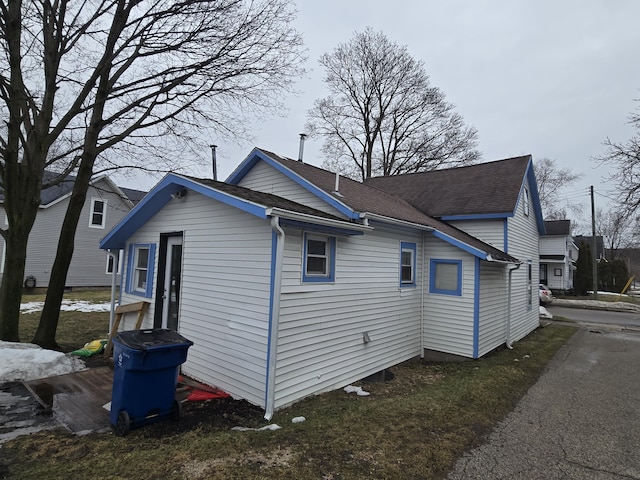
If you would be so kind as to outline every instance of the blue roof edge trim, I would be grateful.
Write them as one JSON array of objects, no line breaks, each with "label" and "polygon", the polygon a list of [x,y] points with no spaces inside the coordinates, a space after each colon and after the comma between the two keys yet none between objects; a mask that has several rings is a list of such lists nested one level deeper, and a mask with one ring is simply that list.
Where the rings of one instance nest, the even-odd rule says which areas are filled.
[{"label": "blue roof edge trim", "polygon": [[266,218],[266,207],[235,197],[176,174],[169,173],[116,225],[101,241],[99,245],[101,249],[120,249],[124,248],[126,241],[130,237],[154,215],[172,200],[171,194],[175,193],[180,188],[186,188],[261,218]]},{"label": "blue roof edge trim", "polygon": [[360,219],[360,212],[356,212],[321,189],[312,184],[303,177],[292,171],[257,148],[254,148],[250,154],[246,158],[230,175],[225,181],[227,183],[237,185],[255,165],[258,161],[262,160],[293,181],[350,219]]},{"label": "blue roof edge trim", "polygon": [[532,204],[535,213],[539,235],[546,235],[546,230],[543,217],[542,210],[535,172],[533,166],[533,161],[532,156],[529,156],[529,160],[520,190],[517,203],[516,203],[513,214],[515,214],[522,198],[522,192],[527,182],[529,186],[529,192],[531,196]]},{"label": "blue roof edge trim", "polygon": [[443,221],[468,220],[491,219],[496,219],[509,218],[514,216],[514,212],[506,212],[504,213],[475,214],[461,215],[447,215],[438,218]]},{"label": "blue roof edge trim", "polygon": [[472,247],[439,231],[435,230],[431,233],[438,238],[479,258],[483,260],[487,260],[487,252],[482,251],[478,249]]}]

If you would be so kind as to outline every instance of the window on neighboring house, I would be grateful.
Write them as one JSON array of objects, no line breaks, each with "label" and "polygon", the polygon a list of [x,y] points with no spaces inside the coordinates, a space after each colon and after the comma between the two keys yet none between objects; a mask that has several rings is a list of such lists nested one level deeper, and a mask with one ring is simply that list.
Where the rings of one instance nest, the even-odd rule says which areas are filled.
[{"label": "window on neighboring house", "polygon": [[303,282],[331,282],[335,280],[335,249],[336,241],[335,237],[304,233],[303,272]]},{"label": "window on neighboring house", "polygon": [[462,260],[450,260],[430,259],[430,282],[429,291],[432,293],[461,296],[462,292]]},{"label": "window on neighboring house", "polygon": [[528,216],[530,212],[530,203],[529,190],[526,188],[524,188],[523,193],[523,211],[525,216]]},{"label": "window on neighboring house", "polygon": [[105,228],[106,214],[106,207],[107,203],[106,200],[92,198],[91,203],[90,218],[90,222],[89,226],[95,228]]},{"label": "window on neighboring house", "polygon": [[155,244],[139,244],[129,246],[129,250],[127,270],[127,292],[132,294],[144,296],[148,298],[152,296],[153,269],[155,258]]},{"label": "window on neighboring house", "polygon": [[527,266],[527,305],[530,310],[532,308],[533,296],[532,270],[532,263],[529,259]]},{"label": "window on neighboring house", "polygon": [[[106,259],[106,274],[112,274],[114,271],[114,257],[111,255],[107,254]],[[116,273],[120,273],[121,268],[122,264],[122,252],[121,249],[118,253],[118,260],[116,268]]]},{"label": "window on neighboring house", "polygon": [[415,286],[416,284],[416,243],[401,242],[400,274],[400,287]]}]

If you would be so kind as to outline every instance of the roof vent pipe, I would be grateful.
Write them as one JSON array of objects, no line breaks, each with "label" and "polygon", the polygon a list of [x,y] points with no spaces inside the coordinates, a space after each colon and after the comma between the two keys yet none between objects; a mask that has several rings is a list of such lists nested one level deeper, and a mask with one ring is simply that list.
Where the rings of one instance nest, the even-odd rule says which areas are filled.
[{"label": "roof vent pipe", "polygon": [[216,151],[217,145],[210,145],[211,150],[212,162],[213,180],[217,182],[217,168]]},{"label": "roof vent pipe", "polygon": [[303,161],[304,143],[307,136],[307,134],[303,133],[299,133],[300,138],[299,149],[298,161],[301,162]]},{"label": "roof vent pipe", "polygon": [[337,194],[339,191],[339,183],[340,175],[337,171],[336,173],[335,182],[335,186],[334,190]]}]

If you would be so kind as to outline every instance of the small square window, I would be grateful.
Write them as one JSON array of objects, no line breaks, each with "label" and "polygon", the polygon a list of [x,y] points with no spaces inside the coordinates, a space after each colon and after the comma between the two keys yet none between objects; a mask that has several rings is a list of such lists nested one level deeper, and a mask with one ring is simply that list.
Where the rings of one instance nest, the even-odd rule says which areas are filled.
[{"label": "small square window", "polygon": [[416,284],[416,243],[401,242],[400,271],[400,287],[415,286]]},{"label": "small square window", "polygon": [[106,216],[106,209],[107,201],[100,199],[94,198],[91,200],[90,221],[89,226],[93,228],[105,228]]},{"label": "small square window", "polygon": [[430,262],[430,284],[429,289],[430,293],[460,296],[462,295],[462,260],[440,260],[432,259]]},{"label": "small square window", "polygon": [[335,278],[335,237],[305,234],[304,237],[303,282],[332,282]]}]

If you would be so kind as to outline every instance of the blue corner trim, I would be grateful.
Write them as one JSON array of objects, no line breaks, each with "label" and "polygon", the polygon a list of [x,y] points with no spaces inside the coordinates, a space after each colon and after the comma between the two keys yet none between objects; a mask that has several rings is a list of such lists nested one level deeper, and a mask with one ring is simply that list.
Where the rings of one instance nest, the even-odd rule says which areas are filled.
[{"label": "blue corner trim", "polygon": [[516,213],[522,199],[522,194],[525,188],[528,186],[530,196],[531,204],[530,208],[533,208],[536,220],[539,235],[545,235],[546,231],[542,211],[537,183],[533,166],[533,161],[531,157],[529,157],[529,161],[525,175],[519,192],[518,199],[515,206],[513,214]]},{"label": "blue corner trim", "polygon": [[323,190],[314,185],[303,177],[289,169],[260,150],[255,148],[249,155],[226,180],[226,183],[237,185],[255,165],[258,161],[263,161],[326,203],[350,219],[360,219],[360,213],[353,210]]},{"label": "blue corner trim", "polygon": [[196,192],[261,218],[266,218],[266,206],[259,205],[224,193],[187,178],[174,174],[168,174],[101,240],[100,249],[122,249],[129,238],[154,215],[173,199],[170,195],[183,188]]},{"label": "blue corner trim", "polygon": [[474,299],[473,329],[473,358],[477,359],[479,355],[479,349],[480,309],[480,258],[475,258]]},{"label": "blue corner trim", "polygon": [[275,231],[272,231],[271,262],[270,285],[269,301],[268,332],[267,345],[266,362],[265,385],[265,407],[267,404],[269,391],[268,387],[269,383],[270,356],[273,321],[274,297],[275,293],[274,288],[276,269],[277,246],[278,238]]},{"label": "blue corner trim", "polygon": [[483,260],[486,260],[487,256],[487,252],[485,252],[470,246],[439,231],[435,230],[432,233],[434,236],[454,246]]}]

